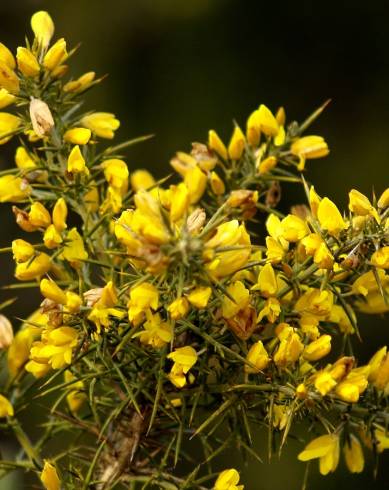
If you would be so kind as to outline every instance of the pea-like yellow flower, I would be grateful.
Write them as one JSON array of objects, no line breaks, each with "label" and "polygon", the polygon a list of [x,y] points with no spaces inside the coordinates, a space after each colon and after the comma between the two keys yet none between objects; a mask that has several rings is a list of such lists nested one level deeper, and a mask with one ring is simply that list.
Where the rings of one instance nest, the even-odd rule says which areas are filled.
[{"label": "pea-like yellow flower", "polygon": [[66,293],[53,281],[45,278],[40,281],[40,290],[43,296],[59,304],[66,304]]},{"label": "pea-like yellow flower", "polygon": [[19,146],[16,151],[15,156],[15,162],[17,167],[22,170],[28,169],[32,169],[36,167],[36,162],[34,158],[27,151],[23,146]]},{"label": "pea-like yellow flower", "polygon": [[0,112],[0,145],[8,142],[19,127],[21,123],[21,119],[15,115],[4,112]]},{"label": "pea-like yellow flower", "polygon": [[250,298],[249,290],[245,286],[241,281],[235,281],[229,285],[226,289],[228,296],[226,295],[223,296],[222,305],[222,317],[228,319],[234,317],[239,311],[243,309],[249,304]]},{"label": "pea-like yellow flower", "polygon": [[9,91],[4,88],[1,88],[0,91],[0,109],[2,109],[10,105],[15,102],[16,98],[15,96],[8,92]]},{"label": "pea-like yellow flower", "polygon": [[301,218],[295,215],[288,214],[281,222],[280,225],[282,230],[281,235],[283,239],[289,242],[296,242],[307,236],[310,230],[306,222]]},{"label": "pea-like yellow flower", "polygon": [[128,188],[128,181],[129,173],[127,165],[123,160],[117,159],[111,159],[103,161],[102,167],[104,170],[104,175],[109,185],[120,192],[121,196],[125,194]]},{"label": "pea-like yellow flower", "polygon": [[210,130],[208,134],[208,144],[209,148],[218,154],[223,160],[227,160],[228,158],[228,154],[226,146],[224,144],[218,135],[215,130]]},{"label": "pea-like yellow flower", "polygon": [[14,410],[12,405],[8,399],[3,395],[0,394],[0,418],[8,417],[11,416],[11,418],[14,414]]},{"label": "pea-like yellow flower", "polygon": [[33,259],[28,261],[17,264],[15,271],[15,276],[18,280],[23,281],[29,281],[33,279],[39,278],[45,274],[50,270],[51,264],[50,258],[47,254],[43,253],[38,253]]},{"label": "pea-like yellow flower", "polygon": [[344,451],[344,455],[347,467],[351,473],[361,473],[364,468],[364,457],[362,447],[358,439],[354,435],[350,435],[349,439],[345,444],[343,449]]},{"label": "pea-like yellow flower", "polygon": [[85,127],[91,130],[96,136],[107,139],[113,139],[114,133],[120,126],[120,121],[116,119],[115,115],[110,113],[102,112],[96,112],[83,117],[80,122]]},{"label": "pea-like yellow flower", "polygon": [[35,251],[34,247],[28,242],[22,239],[17,239],[12,241],[12,250],[14,259],[18,262],[26,262],[34,255]]},{"label": "pea-like yellow flower", "polygon": [[9,93],[17,95],[20,89],[19,79],[13,69],[8,66],[6,62],[1,59],[1,50],[0,52],[0,87],[8,91]]},{"label": "pea-like yellow flower", "polygon": [[44,11],[37,11],[31,18],[31,26],[35,36],[40,46],[45,50],[48,46],[54,33],[54,24],[48,12]]},{"label": "pea-like yellow flower", "polygon": [[16,68],[16,64],[15,59],[12,53],[4,44],[0,42],[0,62],[4,63],[7,66],[12,70]]},{"label": "pea-like yellow flower", "polygon": [[331,472],[335,471],[338,465],[340,448],[339,447],[339,437],[335,434],[329,434],[318,437],[312,440],[298,456],[298,460],[305,462],[314,459],[319,459],[319,467],[321,475],[326,475]]},{"label": "pea-like yellow flower", "polygon": [[239,126],[235,126],[228,148],[228,154],[230,159],[235,160],[240,159],[244,151],[245,146],[246,142],[245,137],[242,131]]},{"label": "pea-like yellow flower", "polygon": [[67,130],[64,135],[64,141],[71,143],[75,145],[86,145],[89,141],[91,137],[91,130],[87,128],[77,127],[75,127]]},{"label": "pea-like yellow flower", "polygon": [[316,361],[324,357],[330,352],[331,348],[331,340],[332,340],[330,335],[322,335],[316,340],[307,345],[304,350],[303,357],[307,360],[311,362]]},{"label": "pea-like yellow flower", "polygon": [[261,269],[259,273],[257,283],[250,289],[255,290],[259,290],[263,296],[268,297],[275,296],[278,290],[278,285],[276,275],[272,266],[270,263],[264,265]]},{"label": "pea-like yellow flower", "polygon": [[304,345],[303,345],[299,336],[296,331],[287,324],[280,324],[277,328],[278,335],[280,342],[278,349],[274,356],[274,362],[278,367],[283,368],[291,364],[294,364],[300,357],[304,349]]},{"label": "pea-like yellow flower", "polygon": [[75,145],[68,157],[67,166],[67,171],[70,173],[81,173],[89,175],[89,170],[87,166],[84,158],[81,152],[79,145]]},{"label": "pea-like yellow flower", "polygon": [[186,376],[185,376],[194,365],[197,361],[197,354],[195,350],[190,346],[187,346],[179,348],[169,354],[168,354],[167,358],[172,360],[174,363],[168,376],[169,380],[178,388],[181,388],[186,385],[187,381]]},{"label": "pea-like yellow flower", "polygon": [[212,171],[210,175],[210,183],[212,191],[215,195],[219,196],[224,194],[225,192],[225,185],[223,181],[215,171]]},{"label": "pea-like yellow flower", "polygon": [[238,485],[240,478],[238,471],[234,469],[226,469],[220,473],[214,485],[213,490],[243,490],[245,485]]},{"label": "pea-like yellow flower", "polygon": [[54,249],[58,247],[63,241],[61,234],[57,230],[53,224],[52,224],[47,227],[47,228],[44,233],[43,237],[43,241],[45,245],[48,249]]},{"label": "pea-like yellow flower", "polygon": [[370,259],[372,264],[376,267],[383,269],[389,269],[389,246],[385,246],[375,251]]},{"label": "pea-like yellow flower", "polygon": [[276,321],[279,316],[281,312],[281,307],[280,302],[275,298],[271,297],[265,302],[265,306],[259,311],[257,318],[257,323],[258,323],[265,317],[267,317],[268,322],[273,323]]},{"label": "pea-like yellow flower", "polygon": [[387,188],[381,195],[377,203],[378,206],[381,210],[381,208],[385,208],[389,206],[389,188]]},{"label": "pea-like yellow flower", "polygon": [[342,216],[337,207],[331,200],[326,197],[320,201],[318,208],[317,215],[320,225],[322,229],[327,231],[331,235],[337,237],[341,231],[347,228],[346,224],[342,217]]},{"label": "pea-like yellow flower", "polygon": [[356,215],[365,216],[369,215],[373,216],[378,223],[381,222],[377,211],[372,205],[368,198],[366,196],[355,189],[352,189],[349,193],[349,207],[350,211]]},{"label": "pea-like yellow flower", "polygon": [[80,410],[87,399],[87,396],[85,392],[85,388],[84,384],[82,380],[76,380],[76,378],[70,370],[66,370],[64,373],[64,379],[66,383],[73,382],[65,388],[69,391],[66,397],[66,400],[70,410],[74,415]]},{"label": "pea-like yellow flower", "polygon": [[78,232],[76,228],[72,228],[67,234],[66,239],[61,257],[66,260],[75,265],[80,261],[86,260],[88,258],[88,254],[85,248],[83,240],[81,236]]},{"label": "pea-like yellow flower", "polygon": [[315,375],[314,381],[314,385],[317,391],[323,396],[327,395],[332,389],[336,386],[337,382],[334,378],[330,372],[325,371],[321,371]]},{"label": "pea-like yellow flower", "polygon": [[180,297],[175,300],[168,306],[167,310],[170,314],[171,318],[174,320],[178,320],[185,317],[187,314],[189,310],[190,306],[188,300],[184,297]]},{"label": "pea-like yellow flower", "polygon": [[40,479],[44,486],[46,490],[60,490],[61,486],[61,483],[56,470],[55,466],[46,460],[45,460],[43,469],[40,475]]},{"label": "pea-like yellow flower", "polygon": [[135,324],[139,324],[142,320],[146,311],[150,309],[157,310],[159,305],[159,292],[157,288],[152,284],[147,282],[143,282],[143,283],[130,289],[130,298],[127,305],[128,307],[128,312],[129,320]]},{"label": "pea-like yellow flower", "polygon": [[146,190],[152,188],[156,183],[154,178],[148,170],[140,169],[133,172],[130,177],[130,181],[132,189],[136,192],[140,190]]},{"label": "pea-like yellow flower", "polygon": [[300,161],[299,160],[298,170],[303,170],[305,166],[305,159],[314,159],[323,157],[329,155],[329,150],[328,146],[323,137],[314,135],[301,137],[291,144],[291,153],[294,155],[299,157]]},{"label": "pea-like yellow flower", "polygon": [[48,50],[43,59],[43,65],[48,71],[52,71],[56,68],[67,59],[68,55],[66,48],[66,41],[62,37]]},{"label": "pea-like yellow flower", "polygon": [[91,86],[95,78],[95,72],[91,71],[84,74],[77,79],[69,82],[65,84],[63,88],[64,92],[69,93],[80,93],[84,91]]},{"label": "pea-like yellow flower", "polygon": [[270,361],[270,358],[264,346],[263,345],[262,341],[258,341],[251,346],[247,354],[246,359],[249,363],[253,365],[245,364],[244,369],[246,373],[257,373],[265,369],[268,365]]},{"label": "pea-like yellow flower", "polygon": [[307,313],[323,318],[328,316],[331,312],[333,305],[334,301],[333,292],[326,290],[321,291],[320,289],[314,288],[308,288],[299,298],[295,304],[294,310],[302,314]]},{"label": "pea-like yellow flower", "polygon": [[152,314],[149,309],[146,313],[147,320],[144,322],[143,327],[145,329],[133,335],[133,337],[139,337],[141,343],[152,346],[153,348],[158,349],[172,341],[173,335],[173,329],[171,324],[162,320],[159,314]]},{"label": "pea-like yellow flower", "polygon": [[277,161],[276,157],[272,156],[269,156],[263,160],[258,163],[258,172],[261,176],[262,175],[269,172],[277,165]]},{"label": "pea-like yellow flower", "polygon": [[65,199],[61,197],[56,202],[53,209],[52,214],[52,218],[53,224],[58,232],[64,231],[67,227],[66,220],[67,220],[68,210],[67,205]]},{"label": "pea-like yellow flower", "polygon": [[205,191],[207,183],[207,177],[205,173],[201,170],[199,166],[195,166],[195,167],[187,171],[186,176],[185,174],[184,182],[188,189],[189,196],[189,200],[191,204],[198,202],[203,195]]},{"label": "pea-like yellow flower", "polygon": [[31,51],[26,48],[22,47],[18,47],[17,50],[17,57],[16,55],[18,67],[22,74],[26,77],[31,77],[33,78],[39,75],[40,71],[40,66],[36,57]]},{"label": "pea-like yellow flower", "polygon": [[45,207],[45,206],[38,201],[35,201],[31,206],[28,216],[28,220],[33,227],[40,228],[47,228],[51,223],[51,217],[49,211]]},{"label": "pea-like yellow flower", "polygon": [[351,403],[355,403],[359,400],[359,396],[365,391],[368,385],[368,377],[370,370],[370,365],[352,369],[347,375],[336,387],[335,391],[339,398],[346,402]]},{"label": "pea-like yellow flower", "polygon": [[190,292],[187,296],[187,298],[190,304],[196,308],[200,309],[204,309],[207,305],[212,293],[212,291],[211,287],[196,287],[195,289]]}]

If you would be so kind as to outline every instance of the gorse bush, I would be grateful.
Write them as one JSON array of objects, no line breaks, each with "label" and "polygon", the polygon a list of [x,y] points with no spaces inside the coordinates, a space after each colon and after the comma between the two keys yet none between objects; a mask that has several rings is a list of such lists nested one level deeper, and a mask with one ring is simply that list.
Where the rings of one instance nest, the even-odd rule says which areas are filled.
[{"label": "gorse bush", "polygon": [[[13,460],[0,460],[2,476],[17,469],[37,475],[45,489],[209,489],[224,490],[243,489],[236,468],[215,473],[214,464],[228,447],[253,461],[261,459],[252,444],[258,426],[268,431],[268,453],[280,452],[297,425],[305,424],[310,433],[297,458],[304,463],[318,458],[320,474],[335,472],[341,455],[351,473],[363,472],[365,451],[378,454],[389,447],[388,421],[389,359],[386,347],[381,347],[363,366],[353,355],[353,344],[367,333],[358,329],[358,312],[381,314],[389,310],[389,188],[376,200],[351,189],[348,210],[342,213],[328,197],[321,196],[301,177],[307,160],[327,156],[329,149],[323,137],[304,133],[324,109],[324,105],[302,123],[288,122],[282,107],[274,114],[263,104],[249,116],[245,133],[236,123],[227,146],[213,129],[206,143],[193,143],[190,153],[178,152],[170,162],[174,172],[158,182],[148,171],[128,168],[121,153],[147,136],[112,146],[102,144],[114,137],[120,121],[110,112],[81,112],[83,93],[101,82],[92,71],[66,82],[68,63],[77,49],[68,51],[64,38],[50,45],[55,26],[47,12],[37,12],[31,21],[34,38],[14,55],[0,43],[0,107],[13,112],[0,112],[0,144],[18,139],[14,168],[0,172],[0,201],[14,203],[13,212],[22,234],[1,252],[14,254],[16,283],[12,287],[39,288],[43,300],[14,333],[8,318],[0,316],[0,341],[6,374],[0,396],[1,429],[20,446]],[[305,188],[307,204],[294,206],[287,216],[277,209],[284,183]],[[24,419],[34,406],[38,407],[39,434],[32,436]]]}]

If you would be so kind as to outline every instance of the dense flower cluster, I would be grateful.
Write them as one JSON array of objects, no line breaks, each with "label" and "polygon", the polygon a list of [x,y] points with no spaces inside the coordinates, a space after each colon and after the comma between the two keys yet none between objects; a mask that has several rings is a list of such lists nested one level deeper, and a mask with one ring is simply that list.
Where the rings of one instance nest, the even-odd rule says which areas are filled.
[{"label": "dense flower cluster", "polygon": [[[312,440],[298,456],[301,461],[318,460],[322,475],[336,470],[341,450],[350,472],[361,472],[365,466],[362,445],[377,454],[388,447],[389,353],[384,345],[363,365],[353,356],[353,339],[365,335],[358,329],[358,313],[381,314],[389,311],[389,188],[378,198],[371,199],[354,189],[349,192],[348,210],[343,213],[329,197],[321,196],[301,175],[307,160],[326,156],[330,151],[322,136],[303,134],[323,110],[323,106],[302,123],[287,122],[283,107],[274,114],[262,103],[248,118],[244,132],[237,124],[227,145],[212,129],[206,143],[194,143],[190,153],[178,152],[170,161],[176,175],[158,181],[146,170],[129,169],[121,152],[144,137],[101,149],[102,140],[112,140],[120,124],[114,114],[103,112],[78,113],[83,92],[100,82],[92,71],[64,83],[71,54],[63,38],[51,44],[55,26],[46,11],[32,16],[33,42],[17,49],[16,57],[0,43],[0,106],[14,112],[0,112],[0,145],[16,138],[15,167],[0,173],[0,201],[10,203],[21,233],[4,252],[12,252],[15,263],[15,277],[22,287],[38,287],[43,301],[13,336],[11,323],[0,315],[0,346],[8,361],[8,379],[0,396],[0,415],[21,446],[14,467],[37,472],[45,489],[76,488],[142,488],[149,483],[153,488],[243,490],[235,468],[213,474],[209,463],[226,447],[234,447],[253,456],[251,425],[268,426],[271,448],[278,432],[281,436],[280,450],[297,421],[310,421],[315,432],[327,431]],[[31,442],[18,418],[38,397],[45,400],[42,437]],[[305,188],[307,204],[294,206],[286,216],[279,211],[280,187],[295,182]],[[205,453],[187,476],[179,468],[188,457],[183,445],[188,434],[199,439]],[[61,432],[71,433],[74,442],[62,447]],[[46,453],[46,441],[53,439],[58,452]],[[227,430],[222,441],[216,430],[222,426]],[[13,468],[9,461],[3,464],[7,471]]]}]

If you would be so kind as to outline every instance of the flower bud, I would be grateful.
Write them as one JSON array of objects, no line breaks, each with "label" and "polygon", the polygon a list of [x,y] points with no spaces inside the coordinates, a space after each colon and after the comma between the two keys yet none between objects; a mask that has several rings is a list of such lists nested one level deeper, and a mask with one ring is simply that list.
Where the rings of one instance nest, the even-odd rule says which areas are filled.
[{"label": "flower bud", "polygon": [[35,132],[39,137],[43,137],[49,134],[54,127],[55,123],[50,110],[47,104],[40,99],[32,98],[30,104],[30,116],[33,128]]},{"label": "flower bud", "polygon": [[68,158],[67,167],[67,171],[70,173],[82,173],[89,174],[89,169],[87,168],[85,160],[82,154],[78,145],[76,145],[72,150]]},{"label": "flower bud", "polygon": [[44,253],[39,253],[33,260],[17,264],[15,272],[15,276],[18,280],[25,281],[29,281],[33,279],[38,278],[45,274],[50,270],[51,264],[50,257]]},{"label": "flower bud", "polygon": [[214,130],[210,130],[209,132],[208,139],[208,144],[209,148],[217,153],[222,159],[227,160],[228,156],[227,151],[227,149],[224,144],[220,138]]},{"label": "flower bud", "polygon": [[244,369],[246,373],[257,373],[262,370],[266,368],[270,361],[270,358],[264,346],[263,345],[262,341],[258,341],[252,345],[247,354],[246,359],[249,363],[253,365],[245,364]]},{"label": "flower bud", "polygon": [[7,349],[11,344],[13,340],[13,329],[11,323],[8,319],[8,318],[1,314],[0,315],[0,349]]},{"label": "flower bud", "polygon": [[16,74],[5,62],[0,60],[0,87],[5,89],[9,92],[13,94],[18,94],[20,88],[19,84],[19,80]]},{"label": "flower bud", "polygon": [[34,54],[26,48],[22,47],[17,47],[17,59],[18,67],[21,72],[24,76],[33,78],[40,74],[40,67],[38,62]]},{"label": "flower bud", "polygon": [[377,204],[379,208],[385,208],[389,206],[389,188],[387,188],[382,194],[379,199]]},{"label": "flower bud", "polygon": [[66,42],[62,37],[49,49],[44,57],[43,62],[44,67],[49,71],[53,70],[67,59],[68,55],[66,49]]},{"label": "flower bud", "polygon": [[4,144],[8,142],[19,127],[22,122],[20,118],[12,114],[4,112],[0,112],[0,144]]},{"label": "flower bud", "polygon": [[200,309],[204,309],[207,305],[209,300],[212,293],[212,291],[211,287],[197,287],[187,295],[187,298],[190,304],[196,308]]},{"label": "flower bud", "polygon": [[13,103],[16,99],[16,97],[10,93],[5,88],[1,88],[0,91],[0,109],[2,109],[8,106]]},{"label": "flower bud", "polygon": [[7,66],[12,70],[14,70],[16,66],[16,63],[13,55],[11,51],[2,43],[0,43],[0,62],[4,63]]},{"label": "flower bud", "polygon": [[235,160],[240,159],[244,151],[246,143],[245,137],[242,131],[238,125],[235,128],[228,147],[228,152],[230,159]]},{"label": "flower bud", "polygon": [[307,346],[305,348],[303,355],[304,359],[311,361],[316,361],[327,355],[331,349],[331,335],[323,335],[316,340],[312,342]]},{"label": "flower bud", "polygon": [[18,202],[23,201],[30,195],[32,190],[30,186],[26,180],[19,177],[15,177],[14,175],[7,175],[0,177],[0,202]]},{"label": "flower bud", "polygon": [[114,135],[114,131],[118,129],[120,125],[120,121],[116,119],[115,115],[110,113],[100,112],[96,112],[86,116],[81,119],[81,124],[85,127],[89,129],[99,137],[109,139],[113,139]]},{"label": "flower bud", "polygon": [[22,239],[17,239],[12,241],[12,246],[13,256],[17,263],[18,262],[25,262],[27,261],[34,255],[35,251],[34,247],[29,243],[26,241]]},{"label": "flower bud", "polygon": [[155,180],[151,174],[146,170],[140,169],[132,173],[130,178],[131,184],[132,189],[136,192],[140,190],[146,190],[155,185]]},{"label": "flower bud", "polygon": [[92,83],[95,77],[95,72],[87,72],[76,80],[66,83],[63,88],[64,92],[69,93],[69,92],[74,93],[79,93],[87,89]]},{"label": "flower bud", "polygon": [[91,130],[86,128],[81,128],[75,127],[77,128],[72,128],[66,131],[64,135],[64,140],[73,144],[78,145],[84,145],[88,143],[91,137]]},{"label": "flower bud", "polygon": [[63,198],[59,198],[56,202],[53,209],[52,214],[53,223],[57,231],[61,232],[67,228],[66,220],[67,218],[68,211],[66,202]]}]

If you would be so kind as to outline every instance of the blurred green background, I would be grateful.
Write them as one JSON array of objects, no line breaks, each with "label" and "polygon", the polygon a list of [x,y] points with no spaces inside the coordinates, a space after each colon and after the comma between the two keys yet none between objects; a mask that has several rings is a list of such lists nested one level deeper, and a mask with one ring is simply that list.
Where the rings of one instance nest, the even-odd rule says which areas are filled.
[{"label": "blurred green background", "polygon": [[[100,75],[109,73],[109,79],[88,95],[86,108],[114,112],[123,123],[117,137],[123,139],[153,133],[154,139],[127,152],[129,168],[146,167],[159,176],[167,171],[169,158],[178,150],[189,150],[191,141],[205,141],[209,127],[217,130],[225,140],[230,136],[233,118],[243,126],[249,113],[262,102],[274,110],[284,104],[289,119],[301,120],[329,97],[333,102],[311,130],[325,136],[332,152],[327,159],[309,162],[307,177],[314,182],[319,194],[328,195],[341,206],[346,206],[348,192],[353,186],[370,195],[373,189],[379,194],[389,183],[389,66],[388,57],[389,35],[389,3],[381,0],[361,1],[302,1],[266,2],[258,0],[13,0],[0,0],[1,40],[14,50],[22,43],[26,32],[31,36],[29,22],[31,14],[38,9],[48,10],[56,22],[56,36],[66,38],[70,47],[82,40],[81,50],[72,61],[72,74],[76,76],[93,69]],[[279,462],[276,457],[271,465],[250,462],[241,474],[247,490],[278,490],[302,488],[304,465],[296,461],[296,453],[303,445],[292,441]],[[372,464],[362,476],[350,476],[342,467],[333,475],[321,479],[314,463],[309,480],[309,488],[318,490],[336,487],[382,489],[389,488],[388,457],[382,459],[376,481],[372,475]],[[358,350],[365,361],[376,347],[389,341],[385,320],[362,319],[361,326],[366,340]],[[9,210],[4,206],[0,209],[2,228],[0,246],[7,246],[18,233]],[[27,289],[16,306],[7,312],[23,318],[39,302],[38,296]],[[0,277],[1,284],[12,282],[13,266],[9,256],[2,255]],[[284,207],[303,198],[300,189],[292,187],[284,191]],[[1,147],[0,168],[12,164],[14,146]],[[0,483],[0,488],[6,490],[33,488],[21,479]],[[266,441],[258,436],[259,453],[266,459]],[[234,456],[223,462],[223,466],[240,465]],[[0,291],[0,302],[10,297],[10,292]]]}]

